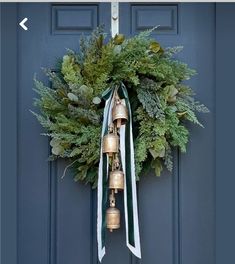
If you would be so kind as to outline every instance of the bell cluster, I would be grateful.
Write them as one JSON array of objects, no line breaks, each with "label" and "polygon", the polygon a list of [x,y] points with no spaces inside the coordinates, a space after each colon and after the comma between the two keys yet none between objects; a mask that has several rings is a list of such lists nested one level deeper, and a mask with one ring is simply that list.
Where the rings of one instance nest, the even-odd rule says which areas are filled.
[{"label": "bell cluster", "polygon": [[128,119],[128,111],[126,106],[122,102],[122,101],[117,94],[117,92],[115,92],[114,104],[112,110],[112,122],[109,127],[108,133],[103,137],[103,153],[106,153],[109,157],[111,161],[109,165],[109,191],[110,189],[109,201],[110,205],[106,212],[106,226],[111,232],[115,229],[120,228],[120,210],[116,208],[116,202],[115,195],[120,191],[124,191],[124,174],[121,162],[120,155],[120,129],[122,125],[125,125]]}]

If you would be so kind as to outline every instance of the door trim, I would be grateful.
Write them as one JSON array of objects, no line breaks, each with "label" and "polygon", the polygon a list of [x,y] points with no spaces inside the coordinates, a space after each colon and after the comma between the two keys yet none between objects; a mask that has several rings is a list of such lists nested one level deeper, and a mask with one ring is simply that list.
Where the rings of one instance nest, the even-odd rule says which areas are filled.
[{"label": "door trim", "polygon": [[18,71],[17,67],[18,55],[17,49],[18,29],[18,4],[10,3],[12,4],[1,3],[1,25],[0,29],[1,39],[1,115],[1,263],[17,264],[17,170],[18,166],[17,157],[17,124],[18,94],[17,89]]}]

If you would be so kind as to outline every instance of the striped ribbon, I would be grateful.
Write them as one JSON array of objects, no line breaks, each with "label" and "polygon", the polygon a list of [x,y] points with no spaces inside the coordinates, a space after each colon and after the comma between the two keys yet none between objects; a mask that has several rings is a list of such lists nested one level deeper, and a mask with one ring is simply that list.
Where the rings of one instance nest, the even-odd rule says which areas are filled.
[{"label": "striped ribbon", "polygon": [[[119,96],[128,109],[129,117],[127,123],[120,128],[120,151],[122,166],[124,174],[124,204],[125,216],[126,238],[126,242],[127,246],[136,257],[141,258],[140,239],[139,234],[138,211],[137,205],[136,182],[135,171],[134,152],[132,128],[132,117],[130,104],[127,90],[124,84],[122,82],[117,91]],[[101,262],[103,257],[105,254],[105,244],[106,222],[105,216],[108,203],[108,186],[109,164],[109,159],[108,155],[103,153],[102,144],[101,145],[98,177],[97,206],[97,230],[98,252],[99,261]],[[108,132],[108,128],[112,121],[112,108],[114,104],[114,88],[109,88],[104,92],[103,97],[105,104],[102,129],[101,138],[102,140],[104,136]]]}]

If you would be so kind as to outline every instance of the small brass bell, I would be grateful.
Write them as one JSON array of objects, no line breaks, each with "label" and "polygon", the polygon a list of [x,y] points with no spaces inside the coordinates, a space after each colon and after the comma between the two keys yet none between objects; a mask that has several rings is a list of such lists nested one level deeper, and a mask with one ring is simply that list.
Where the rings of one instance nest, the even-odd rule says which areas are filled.
[{"label": "small brass bell", "polygon": [[115,207],[115,201],[114,194],[112,191],[112,194],[110,196],[110,207],[107,209],[106,214],[106,226],[109,230],[111,232],[115,229],[121,228],[120,227],[120,211],[116,208]]},{"label": "small brass bell", "polygon": [[114,121],[117,125],[117,129],[118,128],[122,127],[120,126],[126,123],[128,119],[128,112],[127,107],[123,104],[122,104],[120,99],[118,99],[116,100],[116,104],[113,108],[112,111],[112,115],[113,123]]},{"label": "small brass bell", "polygon": [[119,209],[118,209],[114,207],[111,207],[107,209],[106,214],[106,219],[107,227],[111,233],[114,229],[119,229],[120,227],[120,213]]},{"label": "small brass bell", "polygon": [[115,193],[119,192],[117,191],[119,190],[123,190],[124,188],[124,173],[120,170],[113,170],[115,171],[111,171],[109,179],[109,187],[110,189],[114,189]]},{"label": "small brass bell", "polygon": [[116,134],[112,133],[110,133],[106,135],[103,138],[103,153],[107,153],[111,158],[113,154],[118,152],[119,148],[119,138]]}]

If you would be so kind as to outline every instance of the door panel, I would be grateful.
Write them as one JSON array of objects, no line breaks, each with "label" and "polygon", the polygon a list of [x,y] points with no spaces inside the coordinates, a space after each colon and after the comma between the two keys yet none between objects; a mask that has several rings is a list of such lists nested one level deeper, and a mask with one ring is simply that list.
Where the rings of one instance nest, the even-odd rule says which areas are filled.
[{"label": "door panel", "polygon": [[[62,264],[67,262],[87,264],[91,262],[92,257],[90,253],[93,240],[93,229],[92,222],[95,217],[92,213],[92,192],[90,187],[79,183],[75,184],[70,174],[61,180],[66,163],[59,161],[55,164],[48,162],[49,147],[47,138],[40,136],[42,129],[29,111],[32,107],[32,98],[37,95],[32,91],[34,74],[37,73],[37,78],[47,81],[40,67],[53,68],[57,59],[66,53],[66,48],[77,49],[79,41],[78,34],[84,31],[89,34],[97,24],[105,23],[107,32],[110,26],[109,15],[110,4],[92,5],[65,5],[37,4],[19,4],[19,17],[29,17],[30,32],[19,31],[19,79],[19,168],[18,197],[19,217],[18,221],[19,239],[19,263],[55,263]],[[68,20],[70,12],[74,11],[86,16],[90,14],[91,21],[85,19],[81,29],[79,22],[73,16]],[[98,14],[98,8],[102,9],[102,15]],[[56,9],[59,13],[55,14]]]},{"label": "door panel", "polygon": [[[176,151],[174,156],[175,164],[172,175],[165,171],[160,178],[150,175],[143,177],[138,184],[141,241],[143,259],[139,261],[131,255],[125,245],[124,219],[122,219],[122,228],[112,234],[107,234],[107,253],[102,263],[124,264],[135,263],[151,264],[155,263],[170,264],[214,264],[214,113],[214,40],[215,36],[214,13],[214,4],[139,4],[121,3],[120,8],[120,31],[128,36],[133,35],[144,29],[160,24],[152,35],[165,46],[184,45],[184,50],[177,56],[197,70],[198,75],[189,82],[197,93],[197,97],[210,108],[211,113],[199,117],[205,125],[205,129],[191,127],[191,139],[188,145],[188,153],[183,155]],[[28,110],[32,107],[32,98],[36,95],[32,90],[34,73],[37,72],[37,78],[47,82],[39,68],[44,67],[54,68],[57,59],[66,52],[66,48],[77,49],[80,33],[88,34],[98,25],[104,23],[106,32],[110,30],[110,4],[19,4],[18,14],[19,18],[29,17],[30,28],[28,32],[19,29],[18,36],[19,81],[18,88],[18,235],[18,264],[76,264],[97,264],[96,235],[96,191],[79,183],[74,183],[71,174],[61,179],[66,164],[60,160],[55,163],[46,162],[49,152],[48,140],[40,135],[41,127]],[[122,197],[117,203],[122,208]]]},{"label": "door panel", "polygon": [[[175,164],[173,174],[165,173],[161,178],[147,177],[140,181],[139,195],[140,219],[141,223],[143,256],[142,263],[149,263],[153,260],[159,263],[214,263],[214,183],[215,179],[214,162],[214,103],[215,83],[214,79],[215,61],[214,56],[215,52],[214,39],[215,35],[214,4],[184,4],[177,5],[164,5],[165,16],[171,16],[171,24],[169,18],[164,20],[161,18],[162,12],[162,5],[147,5],[125,5],[121,13],[121,21],[128,21],[132,17],[131,23],[122,24],[122,32],[135,34],[138,28],[138,14],[141,14],[141,28],[149,26],[149,13],[156,16],[156,26],[160,20],[164,26],[158,28],[153,36],[165,46],[184,46],[183,51],[176,56],[185,61],[193,68],[197,70],[198,74],[188,82],[194,89],[198,98],[210,108],[211,114],[199,117],[205,125],[205,130],[191,125],[191,137],[186,154],[175,153]],[[154,26],[151,19],[151,26]]]}]

